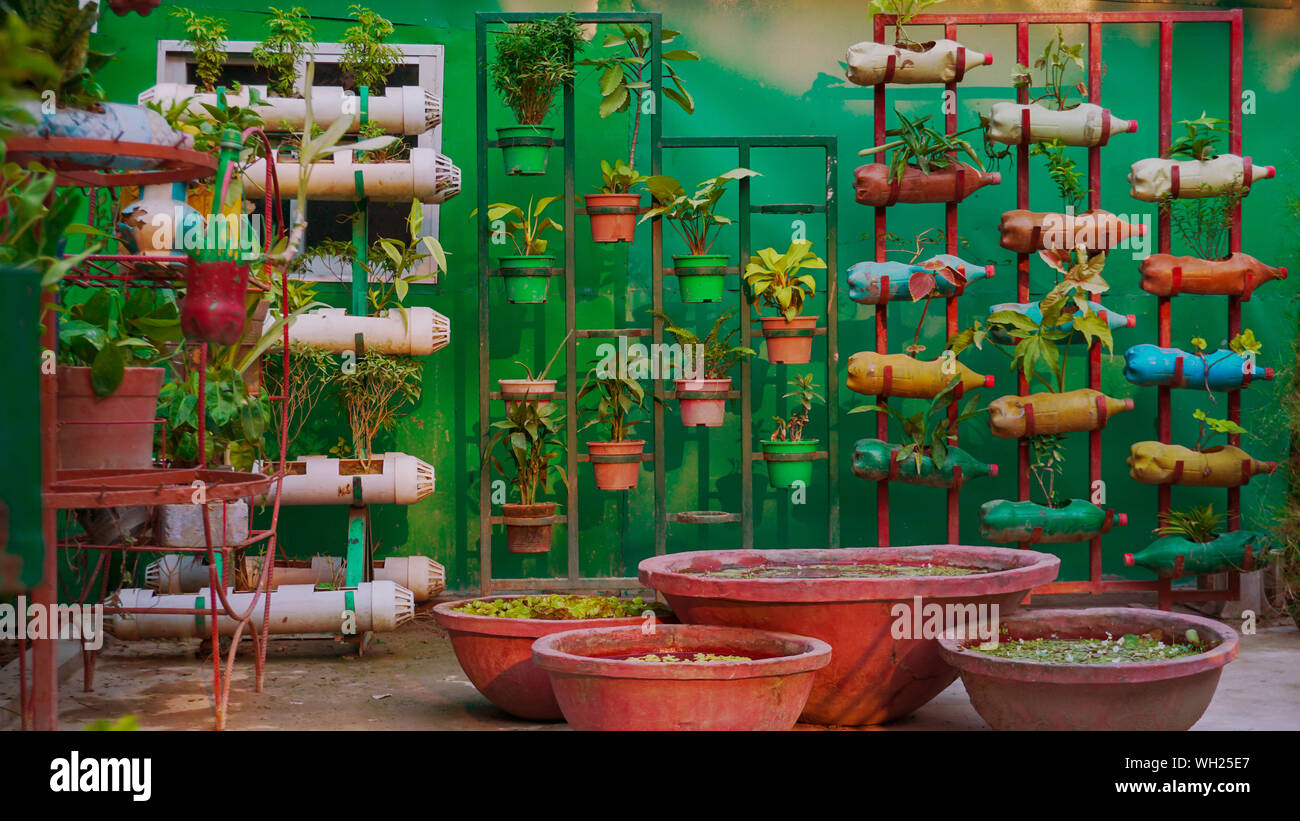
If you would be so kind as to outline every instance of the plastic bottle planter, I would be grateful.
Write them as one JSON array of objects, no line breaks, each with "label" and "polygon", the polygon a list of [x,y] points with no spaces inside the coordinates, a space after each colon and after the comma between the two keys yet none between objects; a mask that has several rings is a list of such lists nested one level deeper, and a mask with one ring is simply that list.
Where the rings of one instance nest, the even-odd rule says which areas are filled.
[{"label": "plastic bottle planter", "polygon": [[640,210],[641,195],[625,193],[623,194],[589,194],[584,197],[584,207],[589,217],[593,241],[599,243],[633,242],[637,217]]},{"label": "plastic bottle planter", "polygon": [[[311,198],[326,201],[355,201],[357,197],[356,172],[361,173],[366,198],[378,202],[409,203],[413,198],[428,203],[441,203],[461,193],[461,172],[449,158],[431,149],[417,147],[410,150],[408,160],[373,163],[356,163],[348,150],[331,154],[332,161],[313,163],[306,194]],[[294,199],[298,193],[300,165],[296,161],[276,159],[276,167],[282,199]],[[244,170],[244,185],[247,198],[252,199],[264,195],[265,173],[265,159],[259,159]]]},{"label": "plastic bottle planter", "polygon": [[1124,565],[1129,566],[1139,565],[1153,571],[1161,578],[1176,579],[1186,575],[1205,575],[1233,571],[1249,572],[1254,569],[1255,560],[1266,548],[1268,535],[1253,531],[1239,530],[1222,534],[1209,542],[1197,542],[1178,536],[1170,536],[1159,539],[1137,553],[1124,553]]},{"label": "plastic bottle planter", "polygon": [[992,64],[994,55],[970,50],[955,41],[943,39],[919,45],[919,50],[868,41],[858,43],[848,48],[846,77],[849,81],[862,86],[869,86],[891,82],[903,84],[960,82],[966,71],[979,66]]},{"label": "plastic bottle planter", "polygon": [[892,481],[936,487],[959,488],[968,480],[986,476],[997,477],[998,465],[983,463],[962,449],[950,446],[943,467],[936,469],[930,456],[923,456],[919,470],[913,457],[898,458],[901,446],[873,438],[866,438],[855,443],[852,461],[852,470],[855,476],[868,481]]},{"label": "plastic bottle planter", "polygon": [[1258,461],[1239,448],[1231,446],[1219,446],[1199,451],[1181,446],[1153,441],[1140,441],[1132,444],[1130,455],[1127,460],[1132,478],[1145,484],[1221,487],[1237,487],[1247,484],[1253,475],[1275,473],[1278,463]]},{"label": "plastic bottle planter", "polygon": [[[355,316],[340,308],[320,308],[301,314],[289,326],[290,341],[306,343],[314,347],[338,353],[356,351],[356,334],[363,334],[365,351],[397,356],[427,356],[449,344],[449,319],[431,308],[423,306],[407,307],[405,316],[396,308],[386,310],[377,316]],[[266,327],[274,321],[274,317],[267,317]]]},{"label": "plastic bottle planter", "polygon": [[[160,114],[144,107],[117,103],[101,103],[97,112],[59,104],[49,113],[41,100],[18,104],[31,118],[26,122],[11,118],[7,124],[16,136],[30,136],[48,138],[74,138],[138,143],[189,149],[194,145],[192,135],[171,129]],[[167,160],[163,158],[120,156],[116,154],[58,154],[59,160],[94,169],[129,171],[160,168]],[[47,156],[38,152],[24,152],[33,157]]]},{"label": "plastic bottle planter", "polygon": [[926,173],[915,167],[907,166],[901,180],[890,180],[887,165],[878,162],[858,167],[854,173],[855,200],[860,204],[868,206],[888,206],[898,203],[923,203],[960,202],[985,185],[999,184],[1002,176],[997,172],[985,173],[962,163],[955,163],[951,166]]},{"label": "plastic bottle planter", "polygon": [[966,280],[965,286],[958,286],[940,276],[935,277],[934,291],[943,298],[961,295],[970,283],[981,279],[994,277],[994,265],[981,266],[970,263],[951,255],[941,254],[915,265],[893,261],[878,262],[864,261],[855,264],[848,269],[849,299],[864,304],[883,304],[892,300],[911,300],[909,282],[912,274],[923,271],[934,271],[937,266],[944,266],[964,276]]},{"label": "plastic bottle planter", "polygon": [[555,265],[555,257],[544,255],[532,256],[501,256],[498,261],[498,266],[505,283],[505,292],[509,302],[514,303],[534,304],[545,302],[550,276],[560,271]]},{"label": "plastic bottle planter", "polygon": [[1098,209],[1074,215],[1018,209],[1004,212],[999,223],[1000,246],[1013,252],[1030,254],[1049,247],[1059,249],[1072,248],[1083,245],[1092,250],[1110,250],[1132,237],[1145,236],[1146,226],[1123,221],[1110,212]]},{"label": "plastic bottle planter", "polygon": [[1016,438],[1045,434],[1057,434],[1097,430],[1103,428],[1112,415],[1134,409],[1133,399],[1115,399],[1090,388],[1060,393],[1039,393],[1026,396],[1007,395],[990,402],[988,421],[991,432],[1000,438]]},{"label": "plastic bottle planter", "polygon": [[812,343],[819,317],[797,317],[788,321],[782,316],[775,317],[760,317],[762,335],[765,337],[767,358],[770,362],[778,364],[806,364],[811,361]]},{"label": "plastic bottle planter", "polygon": [[613,441],[589,441],[588,450],[593,469],[596,487],[601,490],[629,490],[637,486],[640,473],[645,440],[629,440]]},{"label": "plastic bottle planter", "polygon": [[[435,489],[434,467],[415,457],[401,452],[389,452],[375,456],[367,463],[361,460],[332,458],[322,455],[303,456],[287,465],[287,472],[282,482],[281,503],[285,505],[370,504],[413,504],[431,495]],[[274,499],[268,493],[259,500],[259,504],[268,503]],[[354,487],[359,487],[359,495],[354,491]]]},{"label": "plastic bottle planter", "polygon": [[550,552],[552,527],[556,520],[555,512],[558,504],[551,502],[545,502],[528,505],[511,503],[502,504],[502,513],[507,535],[507,548],[510,553],[533,554]]},{"label": "plastic bottle planter", "polygon": [[1037,103],[1025,104],[998,102],[992,106],[988,135],[992,141],[1010,145],[1037,143],[1059,140],[1064,145],[1082,147],[1105,146],[1114,133],[1137,132],[1137,120],[1126,120],[1113,116],[1109,110],[1090,103],[1081,103],[1070,109],[1062,111],[1047,108]]},{"label": "plastic bottle planter", "polygon": [[153,463],[154,420],[157,415],[158,400],[166,369],[127,367],[118,390],[106,397],[101,397],[93,391],[90,367],[62,365],[57,367],[58,465],[64,469],[149,469]]},{"label": "plastic bottle planter", "polygon": [[129,252],[149,256],[167,256],[181,253],[179,240],[192,230],[201,229],[204,225],[202,214],[183,201],[173,198],[171,184],[145,186],[140,199],[123,208],[117,227],[117,234],[124,241]]},{"label": "plastic bottle planter", "polygon": [[1275,177],[1274,166],[1254,166],[1250,158],[1225,153],[1207,161],[1189,160],[1180,161],[1162,158],[1147,158],[1132,164],[1129,176],[1131,197],[1148,202],[1157,202],[1168,195],[1177,198],[1197,198],[1221,196],[1240,188],[1245,195],[1255,180]]},{"label": "plastic bottle planter", "polygon": [[185,277],[186,291],[181,303],[180,322],[186,340],[229,345],[239,342],[242,337],[247,317],[247,296],[249,265],[229,260],[198,261],[188,257]]},{"label": "plastic bottle planter", "polygon": [[1174,256],[1167,254],[1154,254],[1141,261],[1139,268],[1141,276],[1140,285],[1143,290],[1159,296],[1173,297],[1183,294],[1220,295],[1241,297],[1243,302],[1249,300],[1255,288],[1275,279],[1285,279],[1287,275],[1286,267],[1271,267],[1244,253],[1238,252],[1224,259],[1208,260],[1187,256]]},{"label": "plastic bottle planter", "polygon": [[1049,507],[1028,501],[990,500],[980,507],[981,537],[996,542],[1070,542],[1085,541],[1109,531],[1113,525],[1126,526],[1127,514],[1102,509],[1082,499],[1073,499],[1061,506]]},{"label": "plastic bottle planter", "polygon": [[549,150],[554,144],[552,137],[554,128],[549,126],[533,125],[517,125],[498,128],[498,145],[502,150],[505,171],[506,175],[540,175],[546,172]]},{"label": "plastic bottle planter", "polygon": [[687,427],[717,427],[722,425],[725,414],[725,403],[732,384],[730,377],[718,379],[704,378],[674,380],[676,398],[680,404],[682,424]]},{"label": "plastic bottle planter", "polygon": [[1259,368],[1246,357],[1224,349],[1204,353],[1203,357],[1178,349],[1160,347],[1146,342],[1129,348],[1125,353],[1124,377],[1135,385],[1227,391],[1248,387],[1253,378],[1274,379],[1273,368]]},{"label": "plastic bottle planter", "polygon": [[[1090,311],[1101,316],[1111,329],[1136,327],[1136,315],[1127,315],[1112,312],[1096,302],[1088,302]],[[990,306],[989,312],[990,316],[1001,311],[1010,311],[1021,314],[1040,324],[1042,318],[1040,306],[1036,303],[1001,303]],[[1014,344],[1015,340],[1000,327],[992,326],[988,334],[991,339],[1002,344]],[[1073,333],[1062,341],[1066,344],[1084,344],[1087,340],[1082,333]],[[1066,321],[1059,326],[1060,330],[1073,331],[1073,321]]]},{"label": "plastic bottle planter", "polygon": [[798,481],[805,487],[811,484],[813,463],[819,440],[777,441],[764,439],[761,443],[767,467],[770,485],[777,488],[793,488]]},{"label": "plastic bottle planter", "polygon": [[726,254],[706,254],[702,255],[674,255],[674,272],[679,280],[682,301],[688,303],[706,303],[722,301],[729,258]]},{"label": "plastic bottle planter", "polygon": [[[445,567],[428,557],[416,556],[391,557],[374,562],[374,580],[392,582],[411,591],[416,603],[430,600],[445,588]],[[167,554],[149,564],[145,572],[145,588],[168,594],[193,593],[209,585],[209,568],[201,556],[190,554]],[[273,583],[279,586],[330,584],[346,575],[346,561],[341,557],[314,556],[310,561],[282,561],[275,564]],[[244,567],[249,578],[258,578],[261,571],[261,557],[245,556]]]},{"label": "plastic bottle planter", "polygon": [[[946,388],[956,376],[962,377],[959,393],[983,387],[993,387],[994,376],[978,374],[956,360],[939,359],[928,361],[919,361],[905,354],[881,354],[873,352],[857,352],[850,357],[846,384],[850,390],[867,395],[893,396],[909,398],[932,398]],[[950,362],[949,372],[945,372],[945,366]]]},{"label": "plastic bottle planter", "polygon": [[501,396],[505,403],[507,415],[520,401],[536,401],[539,409],[551,403],[551,399],[556,389],[557,381],[553,379],[532,380],[528,379],[498,379]]}]

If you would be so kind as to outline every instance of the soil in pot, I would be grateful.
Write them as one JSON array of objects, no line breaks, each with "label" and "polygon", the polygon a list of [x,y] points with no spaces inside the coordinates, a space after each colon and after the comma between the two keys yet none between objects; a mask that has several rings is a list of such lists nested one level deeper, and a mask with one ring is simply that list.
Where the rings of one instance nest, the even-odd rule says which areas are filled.
[{"label": "soil in pot", "polygon": [[812,330],[817,326],[817,317],[798,317],[787,321],[783,316],[761,318],[762,332],[766,340],[768,361],[778,364],[805,364],[810,363],[813,337]]},{"label": "soil in pot", "polygon": [[674,255],[674,269],[678,277],[683,303],[709,303],[722,301],[724,293],[725,273],[722,269],[726,269],[730,258],[724,254],[703,254],[701,255]]},{"label": "soil in pot", "polygon": [[498,128],[498,144],[501,148],[506,175],[540,175],[546,172],[548,155],[553,142],[552,136],[554,128],[549,126],[533,125],[519,125]]},{"label": "soil in pot", "polygon": [[528,269],[555,267],[555,258],[551,256],[535,256],[503,256],[499,258],[498,264],[505,282],[505,290],[507,298],[511,303],[545,303],[550,276],[548,272],[533,274],[528,273]]},{"label": "soil in pot", "polygon": [[[529,554],[550,552],[552,524],[550,520],[554,515],[557,505],[553,501],[528,505],[511,503],[502,505],[502,515],[506,520],[507,548],[509,552]],[[527,520],[540,520],[533,523]]]},{"label": "soil in pot", "polygon": [[[784,488],[794,487],[796,482],[802,482],[805,487],[811,483],[813,466],[811,458],[798,459],[768,458],[766,461],[770,483],[775,487]],[[815,452],[820,440],[785,441],[762,440],[761,444],[765,455],[811,454]]]},{"label": "soil in pot", "polygon": [[58,395],[57,399],[59,464],[62,469],[148,469],[153,463],[154,421],[165,369],[128,367],[118,390],[106,397],[99,397],[92,388],[90,367],[59,365],[58,370]]},{"label": "soil in pot", "polygon": [[688,427],[717,427],[723,424],[726,407],[726,398],[721,396],[711,396],[707,398],[691,398],[694,394],[723,394],[731,389],[731,378],[719,379],[684,379],[674,380],[676,396],[680,406],[682,423]]},{"label": "soil in pot", "polygon": [[632,242],[634,238],[637,215],[641,199],[640,194],[590,194],[585,197],[584,204],[590,219],[593,241],[599,243]]},{"label": "soil in pot", "polygon": [[641,470],[641,455],[644,449],[645,440],[623,440],[619,441],[595,441],[587,443],[591,458],[596,487],[602,490],[626,490],[636,488]]}]

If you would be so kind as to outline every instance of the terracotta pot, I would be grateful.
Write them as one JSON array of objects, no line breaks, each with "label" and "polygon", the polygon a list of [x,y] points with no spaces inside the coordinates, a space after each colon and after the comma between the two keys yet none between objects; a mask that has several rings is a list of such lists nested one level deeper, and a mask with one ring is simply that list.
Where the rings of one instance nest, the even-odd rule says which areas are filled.
[{"label": "terracotta pot", "polygon": [[1244,253],[1238,252],[1223,260],[1205,260],[1188,256],[1174,256],[1167,254],[1152,254],[1140,263],[1139,270],[1141,274],[1140,287],[1147,292],[1161,296],[1176,296],[1180,294],[1194,294],[1238,296],[1248,300],[1256,287],[1275,279],[1285,279],[1287,275],[1286,267],[1271,267]]},{"label": "terracotta pot", "polygon": [[181,304],[180,319],[182,330],[187,340],[227,345],[239,342],[244,330],[246,318],[246,299],[249,271],[249,265],[231,261],[196,261],[191,257],[187,262],[185,279],[186,292]]},{"label": "terracotta pot", "polygon": [[974,709],[995,730],[1122,730],[1167,731],[1188,729],[1200,719],[1212,699],[1223,667],[1237,656],[1239,635],[1229,627],[1205,618],[1144,608],[1094,608],[1078,610],[1035,610],[1011,614],[1001,620],[1002,641],[1042,638],[1101,638],[1161,630],[1166,636],[1180,636],[1191,628],[1214,647],[1204,654],[1171,659],[1131,663],[1052,663],[1000,658],[962,648],[963,641],[946,638],[939,639],[943,660],[957,668]]},{"label": "terracotta pot", "polygon": [[639,194],[625,193],[623,194],[590,194],[585,197],[584,204],[589,216],[593,240],[598,243],[633,242],[638,212],[641,199]]},{"label": "terracotta pot", "polygon": [[917,168],[908,165],[901,180],[893,182],[889,179],[888,166],[879,162],[858,167],[854,173],[855,198],[858,203],[869,206],[887,206],[898,202],[915,203],[959,202],[983,186],[1000,183],[1001,177],[998,172],[986,173],[960,162],[927,174]]},{"label": "terracotta pot", "polygon": [[507,414],[517,404],[521,401],[536,401],[539,409],[551,403],[550,396],[554,393],[557,383],[554,379],[535,380],[521,379],[497,379],[501,394],[506,403]]},{"label": "terracotta pot", "polygon": [[499,708],[519,718],[534,720],[557,721],[563,718],[547,673],[535,665],[530,651],[534,641],[549,634],[584,628],[636,625],[638,630],[645,620],[641,616],[612,619],[553,620],[508,618],[472,615],[454,611],[469,601],[520,598],[520,596],[489,596],[484,598],[442,603],[433,608],[438,624],[448,631],[456,657],[466,675],[482,695]]},{"label": "terracotta pot", "polygon": [[806,364],[810,362],[813,337],[812,331],[817,325],[818,317],[798,317],[788,321],[782,316],[761,318],[762,333],[766,339],[768,359],[771,363],[784,364]]},{"label": "terracotta pot", "polygon": [[726,398],[721,396],[711,396],[707,398],[689,398],[694,394],[720,394],[730,391],[732,380],[728,377],[720,379],[680,379],[674,380],[676,394],[681,411],[682,425],[689,427],[717,427],[722,425],[724,419]]},{"label": "terracotta pot", "polygon": [[999,243],[1003,248],[1019,253],[1034,253],[1045,248],[1068,249],[1083,245],[1090,250],[1111,250],[1132,237],[1143,237],[1147,226],[1121,220],[1112,213],[1098,209],[1074,215],[1017,209],[1003,213],[998,226],[1000,237]]},{"label": "terracotta pot", "polygon": [[1117,399],[1091,389],[1080,389],[1062,393],[1038,393],[1027,396],[1007,395],[989,402],[989,428],[994,435],[1003,438],[1016,438],[1041,434],[1053,434],[1088,431],[1102,429],[1113,414],[1133,410],[1134,402],[1131,398]]},{"label": "terracotta pot", "polygon": [[[737,628],[693,625],[657,625],[652,633],[638,625],[576,629],[544,636],[531,646],[534,663],[548,672],[557,701],[567,722],[576,730],[653,731],[789,730],[794,726],[811,690],[814,673],[830,661],[831,647],[822,640],[787,634]],[[750,661],[666,663],[627,660],[632,655],[698,652],[749,657]]]},{"label": "terracotta pot", "polygon": [[955,371],[945,374],[945,359],[922,361],[905,354],[883,354],[867,351],[853,354],[850,358],[846,385],[850,390],[867,395],[893,396],[911,398],[932,398],[945,389],[957,375],[962,379],[959,394],[984,387],[993,387],[995,376],[978,374],[960,362],[953,361]]},{"label": "terracotta pot", "polygon": [[[935,697],[956,678],[957,672],[940,658],[937,640],[908,632],[895,637],[898,605],[911,609],[919,595],[927,605],[998,604],[1002,612],[1017,608],[1026,591],[1055,579],[1060,561],[1057,557],[1033,551],[983,547],[920,546],[896,548],[843,548],[832,550],[726,550],[689,552],[653,557],[639,563],[639,580],[663,594],[683,623],[759,628],[818,638],[832,646],[831,663],[816,673],[812,691],[801,718],[810,723],[850,725],[877,724],[905,717]],[[829,563],[932,563],[984,568],[989,572],[962,576],[871,578],[722,578],[700,575],[698,571],[763,564],[801,565]]]},{"label": "terracotta pot", "polygon": [[620,441],[594,441],[588,443],[588,449],[591,456],[596,488],[603,490],[628,490],[636,487],[641,469],[641,456],[646,440],[622,440]]},{"label": "terracotta pot", "polygon": [[128,367],[117,391],[106,397],[100,397],[93,391],[90,367],[60,365],[57,370],[58,388],[57,404],[59,464],[62,469],[148,469],[153,463],[154,421],[165,369]]},{"label": "terracotta pot", "polygon": [[[557,504],[552,502],[546,502],[527,505],[509,503],[502,505],[502,515],[508,520],[506,524],[507,548],[511,553],[532,554],[549,552],[551,545],[552,522],[548,520],[554,516]],[[534,523],[525,520],[546,520]]]}]

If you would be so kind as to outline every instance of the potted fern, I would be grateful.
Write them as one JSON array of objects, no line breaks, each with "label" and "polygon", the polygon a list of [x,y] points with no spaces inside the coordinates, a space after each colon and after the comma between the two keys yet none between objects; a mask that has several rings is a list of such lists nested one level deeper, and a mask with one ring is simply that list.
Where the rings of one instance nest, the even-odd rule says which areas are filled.
[{"label": "potted fern", "polygon": [[772,363],[805,364],[811,360],[812,329],[816,327],[817,317],[801,317],[805,299],[816,294],[816,280],[812,275],[799,273],[804,269],[826,269],[826,263],[811,252],[812,241],[794,240],[784,255],[771,248],[760,249],[750,260],[743,275],[756,309],[760,302],[777,310],[778,316],[760,318],[763,335],[767,338],[768,358]]},{"label": "potted fern", "polygon": [[550,404],[550,398],[554,393],[557,383],[556,379],[549,379],[547,375],[572,335],[572,331],[559,343],[547,365],[535,376],[531,369],[524,363],[516,360],[515,364],[519,365],[526,373],[525,378],[497,379],[502,399],[506,401],[506,410],[508,415],[516,404],[526,401],[532,401],[542,406]]},{"label": "potted fern", "polygon": [[613,166],[601,160],[602,182],[597,194],[590,194],[585,197],[584,205],[590,220],[593,241],[599,243],[632,242],[636,225],[636,215],[640,208],[641,196],[639,192],[632,191],[633,187],[645,183],[647,179],[622,160],[617,160]]},{"label": "potted fern", "polygon": [[[518,254],[499,256],[498,265],[505,284],[507,299],[513,303],[545,303],[550,271],[537,270],[554,268],[556,261],[555,257],[545,253],[549,242],[539,236],[546,230],[563,231],[563,226],[548,217],[542,216],[546,208],[556,201],[562,199],[562,194],[541,198],[535,202],[530,198],[527,209],[507,203],[496,203],[488,206],[488,220],[493,221],[510,217],[506,224],[507,230]],[[476,208],[470,216],[478,214]]]},{"label": "potted fern", "polygon": [[587,442],[596,485],[600,490],[629,490],[637,486],[645,440],[628,438],[634,427],[646,420],[630,418],[635,411],[644,409],[647,394],[638,380],[630,376],[637,364],[634,360],[611,370],[605,360],[599,360],[589,372],[577,396],[579,403],[592,396],[595,404],[583,408],[582,414],[592,416],[579,430],[602,424],[608,426],[610,436],[607,440]]},{"label": "potted fern", "polygon": [[[874,163],[858,167],[854,175],[855,200],[860,204],[877,207],[891,205],[897,202],[959,202],[982,186],[1001,183],[1001,176],[998,172],[984,173],[981,161],[970,143],[959,136],[980,126],[949,135],[934,130],[925,125],[930,116],[911,120],[895,109],[900,126],[885,132],[887,136],[896,138],[858,152],[860,157],[891,151],[888,164]],[[957,160],[958,152],[968,155],[977,168]]]},{"label": "potted fern", "polygon": [[538,491],[546,492],[549,482],[550,472],[553,468],[567,485],[568,479],[560,465],[551,463],[561,455],[564,446],[558,440],[564,419],[559,405],[528,401],[514,404],[507,413],[507,418],[492,423],[493,434],[484,455],[502,475],[508,475],[492,451],[498,443],[505,442],[515,469],[511,480],[520,502],[503,504],[502,510],[507,536],[507,549],[513,553],[544,553],[550,550],[556,502],[537,502]]},{"label": "potted fern", "polygon": [[725,413],[725,402],[732,383],[727,373],[736,364],[755,353],[752,349],[731,344],[740,329],[733,328],[723,336],[722,327],[737,311],[733,307],[719,315],[709,332],[702,339],[695,333],[680,326],[663,312],[650,311],[665,324],[665,330],[673,336],[682,349],[684,369],[681,377],[674,380],[676,396],[680,403],[683,426],[691,427],[716,427],[722,424]]},{"label": "potted fern", "polygon": [[768,470],[769,480],[773,487],[784,488],[794,487],[798,482],[806,486],[811,482],[813,456],[819,443],[818,439],[803,439],[803,431],[809,421],[810,410],[814,402],[825,402],[824,397],[817,393],[813,374],[804,374],[789,381],[792,390],[783,395],[782,399],[794,399],[798,407],[786,417],[776,416],[772,417],[775,427],[771,436],[761,442]]}]

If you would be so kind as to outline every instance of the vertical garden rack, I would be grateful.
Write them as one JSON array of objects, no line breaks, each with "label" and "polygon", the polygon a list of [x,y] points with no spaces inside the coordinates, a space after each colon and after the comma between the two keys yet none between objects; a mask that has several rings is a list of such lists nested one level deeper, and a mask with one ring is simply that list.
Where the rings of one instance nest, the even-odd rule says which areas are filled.
[{"label": "vertical garden rack", "polygon": [[[740,260],[748,258],[752,214],[826,214],[827,327],[813,332],[827,337],[827,408],[833,410],[837,403],[837,367],[836,196],[837,140],[834,136],[685,138],[663,138],[660,117],[662,72],[661,59],[662,14],[657,12],[575,14],[579,24],[640,24],[650,28],[650,88],[655,112],[650,119],[651,174],[662,174],[662,149],[735,148],[741,166],[746,166],[753,148],[823,149],[826,160],[826,199],[823,203],[752,204],[749,178],[738,181]],[[487,26],[553,18],[556,13],[511,13],[477,12],[476,18],[477,242],[479,276],[479,454],[485,454],[489,442],[490,402],[502,399],[489,383],[490,341],[489,283],[500,272],[490,267],[488,216],[488,150],[500,146],[488,139],[487,92]],[[566,344],[566,472],[575,477],[578,464],[591,461],[589,455],[577,453],[576,396],[576,340],[625,336],[663,342],[663,322],[656,316],[650,328],[577,329],[573,219],[587,210],[575,206],[575,116],[572,86],[563,91],[563,136],[554,143],[563,147],[565,266],[550,273],[564,278],[565,330],[573,332]],[[742,548],[753,547],[753,470],[764,454],[753,452],[749,361],[741,364],[741,387],[728,395],[741,401],[741,513],[687,511],[670,513],[666,510],[665,421],[661,400],[675,397],[658,378],[653,382],[653,453],[642,454],[642,460],[654,462],[655,555],[666,553],[668,522],[699,524],[741,522]],[[566,526],[567,574],[562,578],[494,578],[492,574],[492,527],[503,523],[502,517],[492,515],[489,464],[480,465],[480,592],[539,590],[615,590],[641,587],[637,577],[582,577],[579,569],[577,481],[569,481],[564,512],[554,519]],[[813,455],[828,464],[828,546],[839,547],[838,432],[828,416],[827,449]],[[663,310],[663,277],[673,272],[663,266],[662,223],[657,219],[652,222],[652,308]],[[751,345],[750,310],[741,287],[739,296],[742,345]],[[739,274],[743,267],[732,267],[726,273]]]},{"label": "vertical garden rack", "polygon": [[[1241,152],[1243,20],[1240,8],[1220,11],[1167,11],[1145,12],[920,14],[909,21],[914,25],[943,25],[946,38],[956,39],[957,25],[1015,25],[1017,62],[1029,65],[1029,25],[1034,24],[1085,24],[1088,29],[1087,64],[1089,103],[1101,104],[1101,28],[1108,24],[1159,24],[1159,150],[1162,155],[1170,144],[1172,93],[1172,44],[1174,23],[1228,23],[1229,117],[1229,153]],[[1176,601],[1231,601],[1240,598],[1240,575],[1231,571],[1227,590],[1205,590],[1205,578],[1199,579],[1197,590],[1173,590],[1169,579],[1147,580],[1103,580],[1100,535],[1089,541],[1089,579],[1055,582],[1037,589],[1036,593],[1099,593],[1117,591],[1157,591],[1161,609],[1168,609]],[[1171,388],[1158,387],[1158,439],[1165,444],[1171,441]],[[1024,143],[1017,148],[1017,208],[1028,209],[1028,146]],[[1101,147],[1088,148],[1090,208],[1100,208]],[[1171,298],[1158,296],[1158,345],[1171,345]],[[1023,500],[1029,497],[1029,452],[1027,439],[1020,439],[1018,462],[1018,497]],[[1101,479],[1101,431],[1089,432],[1089,486]],[[1029,301],[1029,254],[1017,254],[1017,302]],[[880,545],[888,544],[888,484],[881,482],[878,491]],[[1100,345],[1094,342],[1089,351],[1088,386],[1099,391],[1101,370]],[[884,85],[876,87],[874,105],[877,144],[884,142]],[[1240,529],[1240,488],[1228,488],[1229,530]],[[1170,223],[1167,211],[1158,216],[1158,251],[1165,254],[1170,251]],[[1228,297],[1228,334],[1241,332],[1240,297]],[[885,208],[876,209],[876,260],[884,260]],[[1240,251],[1240,202],[1233,215],[1229,253]],[[1157,494],[1159,516],[1163,520],[1170,508],[1170,485],[1160,485]],[[887,339],[883,306],[877,308],[877,348],[886,351]],[[894,16],[876,15],[873,19],[875,40],[883,43],[885,26],[894,24]],[[956,224],[955,203],[947,204],[949,253],[953,252]],[[1229,419],[1240,422],[1240,390],[1228,392]],[[949,491],[949,540],[955,542],[956,491]],[[948,332],[956,331],[955,300],[949,299]],[[948,132],[955,130],[956,113],[949,113],[945,122]],[[1028,88],[1017,89],[1017,102],[1028,103]],[[1019,374],[1019,394],[1028,394],[1027,379]],[[1241,438],[1232,434],[1228,443],[1238,446]],[[886,419],[877,421],[882,433]],[[947,86],[956,94],[955,83]]]}]

